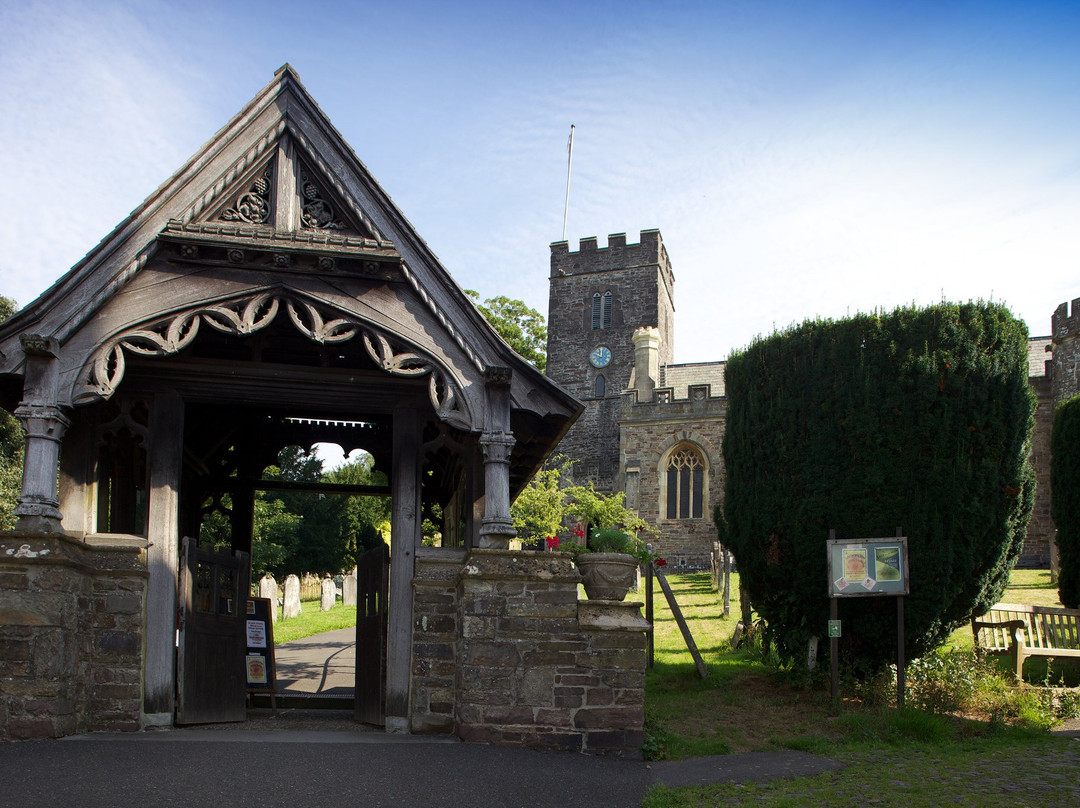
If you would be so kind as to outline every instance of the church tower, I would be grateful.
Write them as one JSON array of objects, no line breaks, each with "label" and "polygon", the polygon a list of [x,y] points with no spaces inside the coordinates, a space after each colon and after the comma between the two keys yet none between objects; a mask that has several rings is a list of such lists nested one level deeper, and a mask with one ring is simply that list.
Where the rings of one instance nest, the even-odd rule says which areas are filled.
[{"label": "church tower", "polygon": [[674,316],[673,292],[674,276],[659,230],[641,231],[639,244],[627,244],[625,233],[609,235],[607,248],[599,248],[596,237],[581,239],[578,252],[571,252],[567,241],[552,243],[548,324],[547,375],[584,403],[587,408],[559,446],[558,451],[577,461],[571,474],[576,482],[593,481],[598,491],[613,492],[618,486],[620,393],[629,386],[635,362],[633,336],[636,329],[650,325],[659,330],[659,364],[672,363]]}]

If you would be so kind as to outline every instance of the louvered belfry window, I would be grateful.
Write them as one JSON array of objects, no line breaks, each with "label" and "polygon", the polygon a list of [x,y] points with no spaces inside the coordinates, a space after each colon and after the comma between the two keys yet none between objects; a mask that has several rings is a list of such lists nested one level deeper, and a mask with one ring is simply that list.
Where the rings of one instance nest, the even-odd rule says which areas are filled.
[{"label": "louvered belfry window", "polygon": [[608,291],[602,294],[598,292],[594,293],[592,300],[592,329],[595,330],[607,329],[611,327],[613,298],[612,292]]}]

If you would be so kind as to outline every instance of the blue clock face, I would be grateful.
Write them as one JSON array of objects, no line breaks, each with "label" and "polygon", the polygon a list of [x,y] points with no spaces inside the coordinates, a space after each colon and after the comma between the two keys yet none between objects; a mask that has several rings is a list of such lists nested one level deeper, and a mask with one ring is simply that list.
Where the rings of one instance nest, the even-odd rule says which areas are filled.
[{"label": "blue clock face", "polygon": [[602,368],[607,366],[611,360],[611,350],[605,346],[600,346],[593,349],[589,355],[589,360],[592,365],[597,368]]}]

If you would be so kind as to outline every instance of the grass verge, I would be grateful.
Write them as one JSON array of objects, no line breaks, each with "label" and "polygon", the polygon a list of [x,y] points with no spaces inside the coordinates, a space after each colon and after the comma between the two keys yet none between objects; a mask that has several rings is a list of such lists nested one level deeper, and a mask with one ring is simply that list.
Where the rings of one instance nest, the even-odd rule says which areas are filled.
[{"label": "grass verge", "polygon": [[[718,596],[705,574],[668,577],[710,671],[703,681],[697,674],[661,592],[654,601],[656,665],[647,675],[645,754],[652,759],[677,759],[712,754],[791,749],[827,755],[848,764],[841,773],[761,784],[730,784],[693,788],[654,787],[643,804],[648,808],[668,806],[883,806],[887,807],[1028,805],[1038,808],[1080,803],[1080,742],[1048,734],[1053,699],[1066,699],[1080,715],[1080,692],[1017,687],[988,670],[966,697],[965,705],[991,705],[977,715],[894,709],[879,693],[888,691],[889,683],[876,684],[880,699],[866,698],[876,685],[865,685],[859,695],[850,686],[840,706],[831,704],[826,670],[817,674],[780,669],[757,648],[731,652],[729,641],[740,614],[737,600],[732,603],[730,616],[723,616]],[[1030,571],[1020,571],[1018,588],[1007,593],[1004,599],[1047,603],[1049,584]],[[929,682],[953,681],[964,668],[965,651],[961,648],[928,665]],[[927,702],[945,707],[945,695],[926,690]]]},{"label": "grass verge", "polygon": [[302,602],[302,612],[300,616],[286,620],[279,619],[273,626],[274,640],[275,646],[283,643],[328,631],[356,626],[356,605],[346,606],[338,602],[332,609],[324,612],[320,610],[319,600]]}]

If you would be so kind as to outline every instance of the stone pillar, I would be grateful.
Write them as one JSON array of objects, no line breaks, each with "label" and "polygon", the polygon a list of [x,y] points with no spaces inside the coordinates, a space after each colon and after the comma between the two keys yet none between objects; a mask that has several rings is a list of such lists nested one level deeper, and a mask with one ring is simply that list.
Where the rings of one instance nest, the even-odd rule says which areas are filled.
[{"label": "stone pillar", "polygon": [[57,403],[59,382],[59,347],[56,339],[27,334],[19,337],[26,359],[23,399],[14,413],[26,430],[26,437],[22,491],[14,512],[17,517],[16,530],[41,533],[62,533],[57,484],[60,449],[64,433],[70,422]]},{"label": "stone pillar", "polygon": [[484,456],[485,482],[485,513],[479,532],[478,547],[488,549],[508,549],[510,539],[516,536],[510,511],[509,469],[510,457],[516,441],[510,429],[510,385],[512,374],[510,368],[492,367],[486,373],[486,388],[487,409],[485,416],[485,430],[480,441]]},{"label": "stone pillar", "polygon": [[632,339],[634,345],[635,367],[635,388],[637,392],[637,402],[642,403],[648,403],[654,401],[654,392],[659,380],[659,359],[660,331],[654,327],[644,327],[637,329],[633,332]]},{"label": "stone pillar", "polygon": [[289,619],[297,617],[301,614],[300,591],[300,582],[298,577],[294,574],[289,574],[284,581],[284,597],[282,619]]},{"label": "stone pillar", "polygon": [[321,598],[320,607],[321,611],[328,611],[333,608],[336,603],[336,588],[334,582],[330,577],[325,577],[321,584]]},{"label": "stone pillar", "polygon": [[[640,613],[640,603],[578,600],[579,573],[567,552],[473,550],[464,561],[459,580],[460,650],[457,657],[456,724],[459,737],[468,741],[639,757],[642,742],[647,623]],[[437,646],[423,647],[417,642],[418,670],[433,670],[442,655],[436,652]],[[432,617],[428,625],[444,631],[453,627]]]}]

